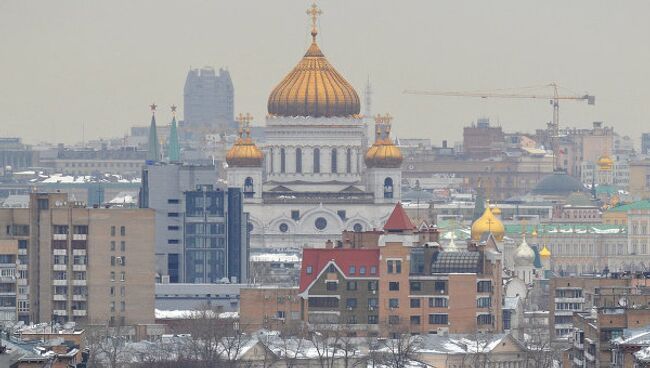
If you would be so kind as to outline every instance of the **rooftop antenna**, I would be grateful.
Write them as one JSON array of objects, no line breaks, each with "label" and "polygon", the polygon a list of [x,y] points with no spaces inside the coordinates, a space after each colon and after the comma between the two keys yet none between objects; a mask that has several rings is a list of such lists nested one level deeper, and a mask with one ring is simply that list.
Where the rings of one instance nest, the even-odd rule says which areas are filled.
[{"label": "rooftop antenna", "polygon": [[366,117],[368,117],[372,116],[372,88],[370,80],[370,75],[367,76],[367,81],[365,91],[365,109],[364,113]]}]

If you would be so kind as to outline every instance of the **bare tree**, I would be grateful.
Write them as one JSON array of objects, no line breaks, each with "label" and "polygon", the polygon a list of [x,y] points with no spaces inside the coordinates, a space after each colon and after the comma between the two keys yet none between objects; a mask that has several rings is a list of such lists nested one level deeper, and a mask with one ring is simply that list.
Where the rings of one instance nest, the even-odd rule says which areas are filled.
[{"label": "bare tree", "polygon": [[298,366],[300,362],[305,356],[305,352],[308,347],[308,342],[305,338],[308,332],[303,326],[294,325],[285,326],[275,338],[271,338],[268,345],[271,350],[277,353],[278,358],[283,364],[283,368],[293,368]]},{"label": "bare tree", "polygon": [[98,326],[87,326],[85,330],[84,342],[89,354],[88,365],[95,367],[118,368],[128,367],[132,360],[132,355],[128,348],[127,328],[119,324],[112,326],[107,324]]},{"label": "bare tree", "polygon": [[418,351],[421,346],[421,341],[420,337],[411,335],[408,327],[400,324],[388,324],[389,338],[383,339],[378,339],[378,347],[382,357],[382,364],[394,368],[403,368],[407,366],[410,361],[415,359]]}]

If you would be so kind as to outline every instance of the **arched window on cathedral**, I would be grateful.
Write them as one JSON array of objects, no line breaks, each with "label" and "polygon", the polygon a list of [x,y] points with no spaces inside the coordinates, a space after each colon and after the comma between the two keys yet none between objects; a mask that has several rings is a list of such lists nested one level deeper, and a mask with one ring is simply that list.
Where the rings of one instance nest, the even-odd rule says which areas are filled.
[{"label": "arched window on cathedral", "polygon": [[296,153],[295,164],[295,172],[298,173],[302,173],[302,152],[301,148],[296,148],[295,155]]},{"label": "arched window on cathedral", "polygon": [[388,198],[393,198],[393,182],[392,178],[388,177],[384,179],[384,198],[390,199]]},{"label": "arched window on cathedral", "polygon": [[346,171],[349,175],[352,171],[352,151],[349,147],[346,151]]},{"label": "arched window on cathedral", "polygon": [[286,159],[285,150],[286,149],[282,148],[280,150],[280,173],[285,173],[286,171]]},{"label": "arched window on cathedral", "polygon": [[318,148],[314,148],[313,153],[313,172],[316,173],[320,173],[320,149]]},{"label": "arched window on cathedral", "polygon": [[333,173],[337,173],[337,149],[335,148],[334,147],[331,151],[331,172]]},{"label": "arched window on cathedral", "polygon": [[252,198],[254,195],[254,189],[253,180],[251,177],[247,177],[244,182],[244,186],[243,191],[245,199],[246,198]]}]

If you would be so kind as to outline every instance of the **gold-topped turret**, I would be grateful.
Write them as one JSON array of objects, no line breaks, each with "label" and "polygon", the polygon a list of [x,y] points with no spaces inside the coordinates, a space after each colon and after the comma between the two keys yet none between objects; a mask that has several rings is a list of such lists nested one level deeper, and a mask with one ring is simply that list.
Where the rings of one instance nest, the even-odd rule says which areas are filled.
[{"label": "gold-topped turret", "polygon": [[253,118],[248,112],[246,115],[240,113],[237,118],[237,120],[240,126],[239,133],[239,137],[231,149],[226,153],[226,161],[230,167],[258,167],[262,165],[263,157],[264,157],[262,151],[256,146],[251,137],[250,128],[250,124]]},{"label": "gold-topped turret", "polygon": [[597,164],[600,170],[605,171],[611,171],[613,167],[614,163],[612,159],[606,154],[604,154],[598,159]]},{"label": "gold-topped turret", "polygon": [[472,224],[471,229],[471,239],[475,241],[480,240],[481,236],[486,233],[492,233],[496,240],[500,241],[503,240],[505,233],[505,229],[503,223],[494,216],[490,209],[489,202],[483,214]]},{"label": "gold-topped turret", "polygon": [[311,30],[312,42],[303,58],[294,68],[274,89],[269,96],[267,106],[269,115],[291,117],[301,116],[306,117],[358,117],[360,112],[360,100],[355,90],[334,68],[326,59],[316,42],[316,37],[318,33],[317,24],[318,16],[323,13],[314,3],[307,12],[311,19],[312,25]]},{"label": "gold-topped turret", "polygon": [[375,167],[380,168],[399,168],[403,160],[403,157],[399,148],[395,145],[390,137],[391,126],[391,122],[393,118],[389,113],[382,116],[378,114],[375,118],[376,132],[376,139],[373,145],[367,150],[365,157],[365,162],[367,167],[371,168]]}]

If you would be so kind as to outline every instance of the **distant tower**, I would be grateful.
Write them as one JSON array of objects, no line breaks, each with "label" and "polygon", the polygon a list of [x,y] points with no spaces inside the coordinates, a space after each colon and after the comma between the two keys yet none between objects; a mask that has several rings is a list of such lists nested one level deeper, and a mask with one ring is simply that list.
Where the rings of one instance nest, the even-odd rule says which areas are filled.
[{"label": "distant tower", "polygon": [[155,116],[155,112],[157,105],[154,103],[150,106],[152,114],[151,122],[149,131],[148,144],[147,161],[156,162],[160,160],[160,151],[157,133]]},{"label": "distant tower", "polygon": [[212,128],[216,131],[220,132],[234,127],[234,87],[229,72],[220,68],[218,75],[212,67],[205,67],[200,69],[192,69],[188,72],[184,88],[184,120],[187,125],[191,127],[195,127],[200,126]]},{"label": "distant tower", "polygon": [[376,138],[374,143],[367,151],[365,157],[366,169],[366,180],[369,191],[373,192],[375,196],[375,203],[398,203],[401,196],[401,165],[403,157],[399,148],[395,145],[390,137],[391,123],[392,117],[388,114],[383,116],[377,115],[375,119]]},{"label": "distant tower", "polygon": [[239,137],[235,143],[226,154],[226,161],[228,165],[227,176],[227,180],[229,187],[236,187],[241,188],[245,202],[261,202],[262,198],[263,164],[264,160],[264,156],[261,150],[255,144],[250,135],[250,123],[254,117],[247,113],[246,115],[240,114],[237,119],[240,125],[239,133]]},{"label": "distant tower", "polygon": [[176,115],[176,106],[172,104],[171,109],[173,117],[171,124],[168,143],[168,158],[169,162],[180,162],[180,150],[177,130]]}]

